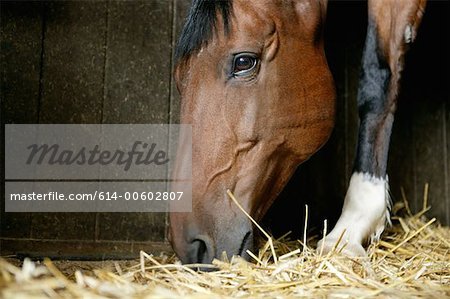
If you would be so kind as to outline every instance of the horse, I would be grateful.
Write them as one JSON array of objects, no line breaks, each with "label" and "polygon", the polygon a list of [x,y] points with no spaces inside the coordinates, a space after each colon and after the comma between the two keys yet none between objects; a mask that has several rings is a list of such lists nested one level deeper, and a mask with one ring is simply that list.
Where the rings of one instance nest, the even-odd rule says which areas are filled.
[{"label": "horse", "polygon": [[[177,44],[174,76],[181,99],[181,123],[192,124],[192,151],[187,150],[186,138],[181,137],[174,171],[176,175],[189,175],[188,155],[192,155],[192,212],[170,212],[168,238],[175,252],[183,263],[209,263],[226,252],[228,256],[237,255],[249,260],[247,250],[253,250],[254,228],[251,221],[226,194],[229,189],[253,219],[260,221],[299,165],[313,155],[327,141],[334,126],[336,105],[336,91],[324,52],[323,30],[327,9],[327,0],[273,0],[268,1],[228,0],[218,1],[194,0]],[[365,245],[376,240],[389,222],[390,201],[388,178],[386,171],[389,145],[405,53],[415,38],[426,6],[426,0],[368,0],[368,28],[362,58],[361,72],[357,96],[360,124],[356,158],[341,214],[335,226],[318,244],[326,252],[331,251],[338,240],[346,244],[342,252],[349,256],[366,257]]]}]

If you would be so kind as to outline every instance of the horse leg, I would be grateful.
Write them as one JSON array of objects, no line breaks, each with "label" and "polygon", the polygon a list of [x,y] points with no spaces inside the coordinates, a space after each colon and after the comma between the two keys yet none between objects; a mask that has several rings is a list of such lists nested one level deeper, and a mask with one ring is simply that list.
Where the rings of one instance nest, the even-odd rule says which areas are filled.
[{"label": "horse leg", "polygon": [[368,28],[362,60],[362,67],[357,97],[360,121],[357,155],[341,215],[335,227],[318,245],[318,251],[322,248],[327,252],[333,249],[337,241],[342,237],[338,248],[343,248],[342,253],[352,256],[366,256],[363,246],[367,241],[373,242],[378,239],[385,227],[386,223],[390,223],[389,214],[390,202],[388,180],[386,172],[388,153],[391,131],[393,123],[400,78],[404,63],[404,55],[408,46],[414,39],[425,8],[426,0],[369,0],[368,6],[369,12]]}]

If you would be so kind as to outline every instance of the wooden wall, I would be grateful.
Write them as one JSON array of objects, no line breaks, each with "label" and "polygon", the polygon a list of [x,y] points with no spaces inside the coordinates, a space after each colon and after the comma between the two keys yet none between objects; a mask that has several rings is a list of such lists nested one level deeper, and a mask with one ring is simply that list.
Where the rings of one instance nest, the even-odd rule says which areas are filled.
[{"label": "wooden wall", "polygon": [[[173,49],[189,5],[189,0],[149,0],[143,1],[1,2],[1,73],[2,126],[6,123],[178,123],[179,98],[171,76],[173,65]],[[424,183],[430,182],[429,200],[433,207],[430,216],[436,216],[443,223],[450,224],[450,140],[450,107],[448,87],[448,43],[443,37],[448,36],[447,3],[439,2],[430,5],[419,40],[410,53],[394,131],[389,167],[393,199],[400,199],[400,186],[404,187],[408,199],[414,211],[420,209]],[[365,3],[335,3],[331,2],[327,30],[327,55],[337,84],[338,96],[337,125],[329,143],[313,158],[302,166],[266,219],[274,232],[301,228],[304,203],[308,203],[313,217],[318,222],[325,216],[333,221],[339,212],[351,172],[357,133],[356,93],[360,57],[366,27]],[[169,250],[166,235],[167,214],[161,213],[5,213],[2,199],[0,254],[15,253],[85,258],[128,257],[143,249],[150,251]],[[279,221],[281,215],[292,220]]]},{"label": "wooden wall", "polygon": [[[168,113],[177,107],[171,75],[172,51],[178,25],[177,15],[183,13],[188,4],[183,1],[154,0],[150,1],[98,1],[2,2],[1,12],[2,52],[2,100],[3,122],[10,123],[166,123],[176,121],[176,113]],[[53,255],[101,257],[105,254],[112,256],[126,256],[138,252],[142,248],[149,250],[169,249],[165,237],[166,213],[44,213],[22,214],[2,213],[1,218],[2,253],[18,252],[25,253],[48,253]]]}]

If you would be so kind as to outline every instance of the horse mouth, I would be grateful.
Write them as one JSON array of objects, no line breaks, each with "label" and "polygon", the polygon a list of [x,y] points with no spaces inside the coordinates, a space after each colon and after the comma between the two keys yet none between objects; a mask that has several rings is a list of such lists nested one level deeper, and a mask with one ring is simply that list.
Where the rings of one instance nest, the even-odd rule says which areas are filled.
[{"label": "horse mouth", "polygon": [[252,238],[253,235],[251,231],[248,231],[245,235],[240,246],[238,253],[239,256],[246,258],[246,257],[248,258],[247,250],[251,249],[253,241]]}]

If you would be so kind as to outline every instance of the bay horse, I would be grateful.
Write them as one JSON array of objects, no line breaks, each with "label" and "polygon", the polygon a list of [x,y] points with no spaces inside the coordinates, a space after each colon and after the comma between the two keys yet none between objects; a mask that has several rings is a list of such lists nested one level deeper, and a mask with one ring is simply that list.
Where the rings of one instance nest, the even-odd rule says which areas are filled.
[{"label": "bay horse", "polygon": [[[335,116],[335,87],[324,53],[323,31],[328,0],[226,0],[220,1],[194,0],[176,48],[177,62],[174,75],[181,98],[181,123],[192,124],[192,153],[186,150],[185,138],[180,137],[175,173],[187,172],[187,155],[192,154],[192,213],[169,213],[169,240],[182,263],[209,263],[224,252],[248,258],[246,250],[253,247],[253,227],[250,221],[227,196],[227,189],[231,190],[247,212],[257,221],[261,219],[300,164],[316,152],[327,140],[333,128]],[[393,123],[400,77],[404,66],[404,54],[416,35],[427,0],[368,0],[368,26],[363,55],[357,99],[360,121],[356,159],[341,215],[333,230],[319,242],[326,252],[331,250],[340,236],[347,245],[342,253],[352,256],[366,256],[364,245],[378,239],[389,219],[390,198],[386,169],[391,130]]]}]

